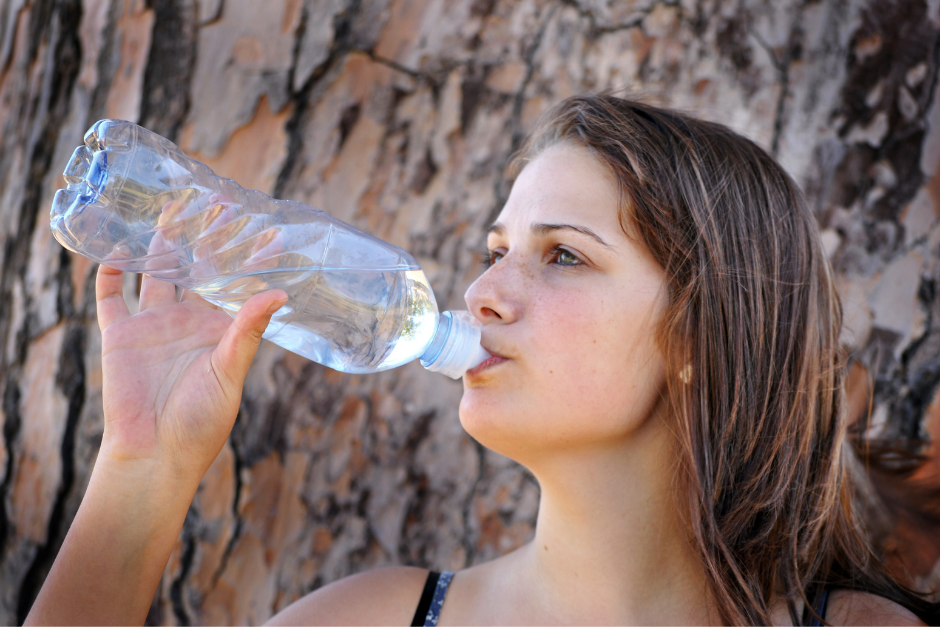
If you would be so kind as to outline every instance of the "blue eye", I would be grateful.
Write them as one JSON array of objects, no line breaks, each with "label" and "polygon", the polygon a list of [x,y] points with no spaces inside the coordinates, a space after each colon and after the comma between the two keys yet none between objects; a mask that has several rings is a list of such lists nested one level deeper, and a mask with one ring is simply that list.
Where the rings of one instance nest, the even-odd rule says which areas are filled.
[{"label": "blue eye", "polygon": [[498,252],[492,251],[487,251],[484,255],[484,257],[482,261],[482,265],[486,268],[490,267],[493,265],[503,257],[503,254]]},{"label": "blue eye", "polygon": [[584,264],[579,258],[569,251],[561,248],[556,248],[554,251],[555,255],[553,263],[561,266],[570,267],[576,267]]}]

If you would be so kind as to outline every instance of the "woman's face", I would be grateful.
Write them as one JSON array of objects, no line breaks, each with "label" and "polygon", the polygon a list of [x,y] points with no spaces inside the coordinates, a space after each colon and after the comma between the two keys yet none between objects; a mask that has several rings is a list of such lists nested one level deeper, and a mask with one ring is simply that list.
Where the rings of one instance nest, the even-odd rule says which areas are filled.
[{"label": "woman's face", "polygon": [[628,238],[620,226],[617,185],[608,169],[581,146],[564,143],[546,149],[523,169],[503,210],[489,232],[487,246],[492,256],[491,264],[465,293],[470,311],[483,323],[482,344],[495,357],[466,373],[459,417],[465,429],[482,444],[525,463],[532,451],[608,444],[627,438],[643,425],[659,404],[665,383],[665,365],[653,337],[666,304],[665,274],[641,244]]}]

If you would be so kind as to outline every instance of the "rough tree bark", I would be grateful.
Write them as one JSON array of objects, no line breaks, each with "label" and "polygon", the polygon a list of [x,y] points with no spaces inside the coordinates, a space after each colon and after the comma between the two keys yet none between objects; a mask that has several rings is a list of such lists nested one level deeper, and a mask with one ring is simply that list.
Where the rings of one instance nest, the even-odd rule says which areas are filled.
[{"label": "rough tree bark", "polygon": [[[940,485],[940,458],[930,446],[940,432],[940,175],[940,105],[937,101],[939,0],[153,0],[5,0],[0,5],[0,384],[4,399],[0,411],[0,623],[21,622],[47,572],[83,494],[101,437],[101,378],[91,263],[62,249],[49,235],[48,211],[65,162],[91,122],[107,116],[134,120],[178,142],[188,153],[245,186],[312,204],[415,253],[444,307],[461,308],[463,291],[477,275],[485,230],[508,194],[503,167],[538,114],[562,97],[585,90],[622,89],[726,123],[769,149],[803,186],[819,218],[844,299],[852,413],[884,462],[879,483],[902,516],[884,521],[893,538],[886,548],[908,564],[919,583],[940,582],[940,538],[924,534],[909,506],[921,485]],[[257,623],[319,585],[352,572],[394,562],[454,569],[492,558],[531,536],[539,490],[531,477],[512,462],[482,449],[460,430],[455,411],[462,388],[413,364],[378,376],[345,376],[264,343],[249,376],[237,428],[200,487],[148,619],[151,623]],[[896,449],[919,453],[928,461],[910,468],[891,455]],[[136,300],[136,277],[127,277],[127,299]]]}]

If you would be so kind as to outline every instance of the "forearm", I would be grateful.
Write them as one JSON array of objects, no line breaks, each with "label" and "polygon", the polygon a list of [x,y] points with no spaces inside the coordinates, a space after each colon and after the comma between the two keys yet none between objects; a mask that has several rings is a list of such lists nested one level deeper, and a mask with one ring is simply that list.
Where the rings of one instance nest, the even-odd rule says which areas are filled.
[{"label": "forearm", "polygon": [[175,543],[198,484],[197,479],[161,475],[158,469],[139,463],[119,462],[99,457],[84,498],[51,570],[26,620],[26,624],[143,624],[155,591]]}]

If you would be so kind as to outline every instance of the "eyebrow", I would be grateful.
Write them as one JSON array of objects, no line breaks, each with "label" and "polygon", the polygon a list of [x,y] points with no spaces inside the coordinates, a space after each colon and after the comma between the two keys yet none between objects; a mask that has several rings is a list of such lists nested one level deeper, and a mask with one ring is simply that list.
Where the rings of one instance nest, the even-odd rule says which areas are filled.
[{"label": "eyebrow", "polygon": [[[610,244],[606,243],[602,238],[589,228],[570,224],[544,223],[537,223],[532,225],[531,230],[534,234],[541,236],[553,231],[564,230],[571,230],[580,233],[593,239],[606,248],[611,248]],[[505,233],[505,226],[498,222],[494,222],[487,230],[487,235],[493,233],[499,235]]]}]

